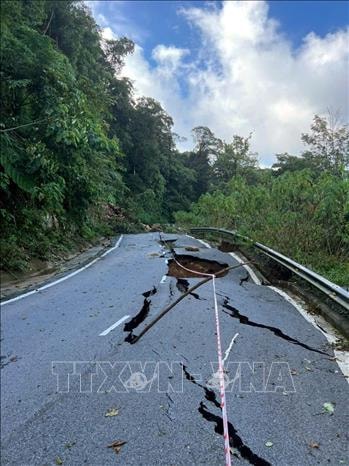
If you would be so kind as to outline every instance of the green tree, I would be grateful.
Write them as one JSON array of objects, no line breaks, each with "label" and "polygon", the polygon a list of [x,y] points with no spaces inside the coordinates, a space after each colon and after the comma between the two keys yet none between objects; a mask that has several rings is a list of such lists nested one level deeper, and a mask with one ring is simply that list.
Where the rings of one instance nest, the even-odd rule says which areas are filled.
[{"label": "green tree", "polygon": [[309,148],[303,153],[303,157],[313,163],[318,171],[327,170],[337,175],[341,175],[344,170],[348,170],[349,166],[349,130],[347,126],[339,125],[334,121],[330,124],[328,119],[315,115],[311,129],[311,133],[302,135],[302,140]]},{"label": "green tree", "polygon": [[83,6],[74,2],[64,1],[57,2],[41,1],[29,1],[2,2],[1,55],[1,95],[3,104],[1,110],[1,187],[3,200],[1,206],[3,242],[9,242],[9,238],[18,238],[17,251],[27,251],[44,256],[53,238],[52,225],[66,238],[70,234],[84,234],[86,227],[99,217],[100,207],[108,202],[117,203],[122,199],[124,184],[121,177],[121,153],[118,140],[112,135],[107,134],[109,92],[107,80],[112,77],[112,67],[107,63],[96,25]]},{"label": "green tree", "polygon": [[213,164],[213,171],[215,178],[218,182],[226,182],[235,176],[240,175],[246,175],[257,167],[257,159],[256,154],[250,152],[250,143],[251,135],[246,138],[234,134],[232,143],[224,143],[222,151],[218,152],[217,156]]},{"label": "green tree", "polygon": [[212,170],[211,166],[214,160],[223,148],[223,143],[220,139],[215,137],[214,133],[208,127],[198,126],[193,129],[192,132],[195,143],[194,150],[188,154],[188,160],[187,164],[190,169],[194,170],[197,175],[197,180],[195,184],[195,192],[197,197],[209,190],[209,184],[212,177]]},{"label": "green tree", "polygon": [[288,171],[293,172],[309,168],[309,169],[313,170],[315,168],[312,160],[306,159],[304,157],[300,156],[291,155],[287,153],[283,153],[279,154],[276,154],[277,162],[272,165],[272,167],[275,171],[275,174],[278,176]]},{"label": "green tree", "polygon": [[301,140],[307,147],[305,151],[299,156],[290,155],[286,153],[276,155],[278,161],[272,165],[277,176],[288,171],[296,171],[304,169],[309,169],[318,175],[326,171],[341,177],[349,168],[349,131],[348,126],[339,124],[338,119],[330,115],[326,118],[315,115],[311,127],[311,132],[302,134]]}]

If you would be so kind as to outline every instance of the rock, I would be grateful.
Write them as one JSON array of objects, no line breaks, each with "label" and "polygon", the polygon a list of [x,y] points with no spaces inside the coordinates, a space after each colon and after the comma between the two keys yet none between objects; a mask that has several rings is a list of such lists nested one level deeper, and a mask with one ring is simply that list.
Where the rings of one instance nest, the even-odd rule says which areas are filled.
[{"label": "rock", "polygon": [[153,224],[151,227],[150,231],[153,232],[161,232],[162,230],[162,228],[160,224]]}]

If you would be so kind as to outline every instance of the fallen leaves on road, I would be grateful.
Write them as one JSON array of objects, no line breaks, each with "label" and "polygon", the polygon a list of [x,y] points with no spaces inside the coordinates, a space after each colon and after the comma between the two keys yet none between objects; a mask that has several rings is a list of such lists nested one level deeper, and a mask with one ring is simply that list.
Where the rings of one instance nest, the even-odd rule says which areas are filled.
[{"label": "fallen leaves on road", "polygon": [[56,465],[62,465],[63,463],[62,459],[60,457],[56,457],[55,461]]},{"label": "fallen leaves on road", "polygon": [[187,246],[189,247],[185,247],[185,250],[188,251],[195,252],[199,251],[199,248],[197,247]]},{"label": "fallen leaves on road", "polygon": [[119,410],[115,408],[111,408],[106,412],[105,417],[113,417],[118,415],[119,414]]},{"label": "fallen leaves on road", "polygon": [[332,403],[328,402],[327,402],[323,404],[323,408],[325,412],[330,413],[328,414],[333,415],[334,411],[334,405]]},{"label": "fallen leaves on road", "polygon": [[73,442],[69,442],[65,444],[65,448],[70,449],[76,444],[76,441],[71,441]]},{"label": "fallen leaves on road", "polygon": [[[2,362],[0,365],[1,369],[13,362],[17,362],[20,358],[16,355],[9,357],[8,361],[6,362]],[[5,360],[6,358],[6,356],[1,356],[1,360]]]},{"label": "fallen leaves on road", "polygon": [[111,448],[112,448],[117,455],[121,450],[121,447],[127,443],[126,441],[117,440],[115,441],[106,447]]},{"label": "fallen leaves on road", "polygon": [[305,370],[310,371],[314,371],[312,367],[309,366],[312,364],[312,361],[308,359],[305,358],[302,362],[304,366]]},{"label": "fallen leaves on road", "polygon": [[320,445],[318,444],[320,443],[314,442],[310,442],[309,445],[310,448],[318,449]]},{"label": "fallen leaves on road", "polygon": [[265,444],[265,446],[270,447],[274,446],[272,445],[274,444],[270,441],[267,441]]}]

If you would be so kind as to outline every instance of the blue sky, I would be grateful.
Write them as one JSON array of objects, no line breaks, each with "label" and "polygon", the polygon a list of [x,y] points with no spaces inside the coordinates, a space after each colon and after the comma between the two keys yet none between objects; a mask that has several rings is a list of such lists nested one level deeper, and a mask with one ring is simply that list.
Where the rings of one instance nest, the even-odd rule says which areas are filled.
[{"label": "blue sky", "polygon": [[133,39],[137,45],[135,54],[127,60],[124,73],[134,81],[136,95],[148,95],[159,100],[174,119],[176,131],[189,139],[183,147],[190,146],[190,130],[193,126],[206,125],[227,141],[235,134],[246,135],[253,131],[253,148],[259,152],[262,163],[271,164],[276,152],[285,151],[297,153],[301,150],[300,135],[309,128],[313,113],[325,113],[328,109],[340,112],[345,119],[348,113],[347,93],[348,77],[348,43],[349,3],[344,1],[254,1],[234,2],[168,1],[93,1],[88,3],[106,38],[125,35]]},{"label": "blue sky", "polygon": [[[118,1],[117,4],[111,1],[96,1],[92,2],[98,5],[98,11],[112,22],[119,23],[121,15],[127,20],[124,22],[125,32],[135,32],[136,38],[141,40],[142,44],[149,55],[153,47],[160,43],[175,44],[180,47],[195,46],[197,36],[184,19],[178,12],[182,8],[188,8],[189,6],[204,7],[209,2],[199,1],[137,1]],[[327,1],[301,0],[292,1],[286,0],[268,1],[270,15],[279,21],[283,30],[296,47],[300,45],[303,38],[310,30],[322,35],[335,31],[339,28],[347,26],[349,19],[349,2],[334,0]],[[219,8],[222,2],[215,2]]]}]

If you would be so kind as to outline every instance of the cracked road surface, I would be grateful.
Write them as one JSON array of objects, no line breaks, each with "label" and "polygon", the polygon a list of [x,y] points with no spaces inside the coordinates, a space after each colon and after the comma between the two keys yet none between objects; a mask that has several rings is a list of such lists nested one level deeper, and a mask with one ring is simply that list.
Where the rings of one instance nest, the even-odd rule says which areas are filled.
[{"label": "cracked road surface", "polygon": [[[226,265],[238,264],[233,257],[185,235],[161,235],[166,239],[178,239],[169,243],[160,242],[158,233],[125,236],[119,247],[87,269],[52,287],[2,307],[2,388],[2,465],[114,465],[145,465],[224,464],[221,410],[216,386],[217,352],[211,282],[207,283],[185,298],[133,345],[131,340],[163,309],[202,278],[166,276],[172,249],[180,258],[186,255]],[[334,358],[334,354],[324,335],[303,317],[296,308],[273,289],[246,279],[246,270],[240,266],[216,281],[225,368],[229,430],[233,464],[274,465],[309,465],[348,464],[348,384]],[[324,409],[325,402],[335,409],[332,414]]]}]

